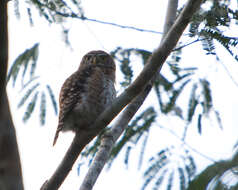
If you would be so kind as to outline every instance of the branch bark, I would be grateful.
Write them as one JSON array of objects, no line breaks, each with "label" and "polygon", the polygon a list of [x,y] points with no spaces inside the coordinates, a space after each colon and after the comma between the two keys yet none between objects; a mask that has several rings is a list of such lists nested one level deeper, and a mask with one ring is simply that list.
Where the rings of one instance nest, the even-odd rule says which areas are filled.
[{"label": "branch bark", "polygon": [[217,177],[218,178],[217,180],[226,172],[230,170],[232,170],[233,167],[237,167],[238,159],[238,152],[236,152],[234,156],[230,159],[217,162],[209,166],[202,172],[193,179],[189,184],[187,190],[203,190],[207,189],[208,186],[211,181]]},{"label": "branch bark", "polygon": [[[133,117],[141,106],[151,90],[155,80],[155,76],[142,92],[135,98],[132,101],[126,108],[112,128],[103,136],[99,149],[85,177],[81,186],[80,185],[80,190],[91,190],[93,187],[97,179],[103,168],[110,156],[113,146],[117,140],[128,126],[128,124]],[[178,0],[169,0],[167,9],[166,18],[164,26],[164,32],[162,37],[161,44],[165,35],[171,27],[175,21],[178,3]],[[157,72],[157,77],[159,77],[161,72]]]},{"label": "branch bark", "polygon": [[91,190],[108,159],[110,156],[113,146],[117,140],[123,132],[127,127],[129,122],[133,117],[143,103],[145,99],[151,90],[152,86],[151,84],[148,84],[146,88],[135,98],[132,101],[123,112],[120,116],[117,121],[114,125],[102,138],[99,150],[96,155],[93,162],[90,167],[84,180],[81,186],[80,185],[80,190]]},{"label": "branch bark", "polygon": [[166,15],[164,26],[163,33],[164,35],[167,34],[167,33],[172,26],[176,18],[177,9],[178,5],[178,0],[169,0],[168,3]]},{"label": "branch bark", "polygon": [[8,23],[7,14],[7,0],[2,0],[0,4],[0,189],[15,190],[23,190],[23,184],[21,168],[19,153],[18,148],[14,126],[12,120],[7,97],[6,88],[6,77],[8,61],[8,26],[7,21]]},{"label": "branch bark", "polygon": [[53,176],[47,181],[43,185],[41,189],[47,190],[51,190],[58,189],[68,174],[82,149],[105,127],[106,127],[115,116],[144,89],[146,85],[152,78],[156,74],[158,70],[160,71],[163,64],[170,53],[177,43],[183,32],[187,26],[193,14],[200,6],[203,0],[189,0],[187,4],[174,24],[168,32],[165,37],[163,41],[160,45],[152,54],[144,68],[140,74],[137,78],[120,96],[116,98],[112,105],[108,108],[100,115],[92,126],[93,130],[87,132],[87,134],[82,135],[76,135],[72,143],[63,160]]}]

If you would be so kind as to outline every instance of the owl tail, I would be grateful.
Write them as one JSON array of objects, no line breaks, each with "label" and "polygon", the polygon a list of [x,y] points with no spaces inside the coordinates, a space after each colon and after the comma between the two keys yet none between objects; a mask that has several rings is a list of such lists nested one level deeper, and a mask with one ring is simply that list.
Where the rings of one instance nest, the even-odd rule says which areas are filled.
[{"label": "owl tail", "polygon": [[55,145],[59,135],[59,131],[57,130],[54,138],[53,145],[54,146]]},{"label": "owl tail", "polygon": [[55,145],[59,135],[59,133],[62,129],[62,125],[59,124],[57,129],[55,135],[53,143],[53,147]]}]

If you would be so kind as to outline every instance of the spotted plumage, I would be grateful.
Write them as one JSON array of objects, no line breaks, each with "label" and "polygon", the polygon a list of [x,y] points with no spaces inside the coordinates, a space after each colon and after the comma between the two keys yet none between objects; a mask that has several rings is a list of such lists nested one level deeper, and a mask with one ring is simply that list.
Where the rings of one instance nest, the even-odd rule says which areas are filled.
[{"label": "spotted plumage", "polygon": [[92,51],[86,54],[83,58],[77,71],[70,76],[64,83],[61,89],[59,100],[60,110],[58,127],[55,136],[53,146],[56,142],[60,131],[66,131],[70,130],[78,133],[82,130],[87,130],[89,126],[93,123],[100,114],[107,106],[111,104],[116,95],[115,86],[114,88],[115,78],[115,71],[116,69],[115,64],[111,56],[103,51],[100,50],[96,51]]}]

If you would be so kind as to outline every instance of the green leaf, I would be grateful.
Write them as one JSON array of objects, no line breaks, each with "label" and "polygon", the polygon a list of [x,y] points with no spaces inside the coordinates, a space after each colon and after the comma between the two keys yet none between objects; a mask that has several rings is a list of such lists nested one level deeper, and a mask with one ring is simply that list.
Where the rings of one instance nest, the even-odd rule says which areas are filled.
[{"label": "green leaf", "polygon": [[126,86],[130,85],[130,84],[132,80],[133,75],[133,71],[130,65],[130,63],[129,56],[131,55],[127,55],[126,57],[123,57],[123,61],[122,59],[120,67],[122,73],[124,74],[124,81],[122,82],[121,83],[122,86]]},{"label": "green leaf", "polygon": [[193,84],[193,85],[190,96],[189,101],[188,108],[188,112],[187,121],[190,123],[191,122],[195,112],[195,110],[198,104],[198,101],[196,96],[197,84]]},{"label": "green leaf", "polygon": [[168,150],[169,149],[165,149],[161,151],[159,151],[161,152],[157,154],[156,158],[154,158],[150,159],[150,164],[148,168],[144,173],[143,176],[146,177],[151,176],[155,176],[163,167],[169,163],[169,160],[166,154],[167,154]]},{"label": "green leaf", "polygon": [[169,176],[167,188],[167,190],[171,190],[172,188],[174,177],[174,171],[172,171]]},{"label": "green leaf", "polygon": [[173,111],[173,109],[179,96],[183,90],[186,85],[192,80],[190,79],[187,80],[181,84],[179,88],[174,90],[173,89],[172,96],[170,98],[169,102],[168,102],[163,111],[165,113],[170,113],[168,112]]},{"label": "green leaf", "polygon": [[199,114],[198,119],[198,132],[201,136],[202,132],[202,127],[201,122],[202,118],[202,114]]},{"label": "green leaf", "polygon": [[164,178],[168,171],[168,169],[164,169],[161,173],[157,180],[156,181],[153,188],[154,190],[158,190],[164,180]]},{"label": "green leaf", "polygon": [[196,165],[194,160],[193,157],[189,156],[187,158],[187,162],[188,162],[185,167],[186,171],[188,175],[189,180],[190,180],[195,176],[196,172]]},{"label": "green leaf", "polygon": [[218,124],[221,130],[222,128],[223,130],[222,121],[220,115],[220,113],[219,112],[215,110],[215,112],[214,110],[215,114]]},{"label": "green leaf", "polygon": [[30,61],[32,61],[31,66],[30,78],[31,77],[33,77],[36,66],[36,64],[38,56],[38,51],[39,43],[36,43],[34,46],[29,49],[27,49],[21,54],[17,57],[10,69],[7,78],[7,82],[9,82],[10,78],[12,78],[13,84],[13,86],[15,86],[16,80],[17,78],[21,67],[23,67],[22,80],[23,81]]},{"label": "green leaf", "polygon": [[43,125],[45,124],[46,110],[46,97],[44,92],[42,92],[41,95],[40,110],[40,124]]},{"label": "green leaf", "polygon": [[125,157],[124,162],[124,163],[128,168],[129,161],[129,157],[132,147],[130,146],[129,145],[126,149]]},{"label": "green leaf", "polygon": [[35,89],[41,84],[38,83],[33,86],[28,90],[20,101],[18,105],[18,108],[20,108],[26,101],[32,93],[34,90],[35,92]]},{"label": "green leaf", "polygon": [[[206,38],[203,43],[205,42],[207,46],[207,50],[211,52],[208,46],[212,47],[211,44],[212,43],[208,41],[210,40],[210,41],[214,40],[214,39],[218,41],[235,59],[237,62],[238,60],[238,55],[237,55],[233,52],[231,48],[234,47],[236,47],[238,43],[238,38],[234,37],[229,37],[222,34],[221,32],[214,29],[205,29],[201,30],[201,35],[206,37]],[[213,49],[215,49],[215,47],[213,43]]]},{"label": "green leaf", "polygon": [[208,81],[205,79],[201,79],[200,82],[201,86],[202,84],[203,93],[204,101],[202,105],[203,106],[203,110],[204,114],[205,114],[209,113],[211,108],[212,108],[213,102],[212,104],[212,99],[210,85],[209,81]]},{"label": "green leaf", "polygon": [[27,82],[22,86],[21,90],[23,90],[33,82],[41,77],[37,76],[35,77],[33,77]]},{"label": "green leaf", "polygon": [[136,54],[141,56],[143,61],[144,66],[147,62],[152,53],[152,52],[142,49],[134,49],[134,50]]},{"label": "green leaf", "polygon": [[31,67],[30,76],[33,77],[35,73],[36,67],[37,62],[39,53],[39,43],[38,43],[34,45],[32,51],[32,62]]},{"label": "green leaf", "polygon": [[180,186],[180,190],[186,190],[186,182],[184,170],[180,167],[178,169],[179,178]]},{"label": "green leaf", "polygon": [[185,74],[180,76],[179,75],[177,79],[173,81],[173,85],[174,84],[184,79],[185,78],[190,76],[194,74],[195,73],[187,73]]},{"label": "green leaf", "polygon": [[30,103],[28,105],[25,113],[23,117],[23,122],[25,122],[29,119],[31,115],[34,110],[38,95],[39,92],[36,92]]},{"label": "green leaf", "polygon": [[54,94],[50,86],[48,85],[46,85],[46,87],[48,91],[52,104],[56,115],[58,114],[58,110],[57,105]]},{"label": "green leaf", "polygon": [[145,137],[143,141],[141,149],[139,158],[138,169],[140,169],[142,165],[144,154],[147,142],[149,135],[149,133],[146,133]]},{"label": "green leaf", "polygon": [[[129,142],[134,144],[136,145],[143,135],[146,135],[143,133],[148,131],[148,129],[154,121],[156,116],[156,114],[155,110],[151,107],[150,107],[134,119],[124,133],[122,137],[114,147],[111,154],[111,160],[112,160],[117,156],[124,146],[125,144]],[[138,123],[142,122],[141,123],[141,124]]]}]

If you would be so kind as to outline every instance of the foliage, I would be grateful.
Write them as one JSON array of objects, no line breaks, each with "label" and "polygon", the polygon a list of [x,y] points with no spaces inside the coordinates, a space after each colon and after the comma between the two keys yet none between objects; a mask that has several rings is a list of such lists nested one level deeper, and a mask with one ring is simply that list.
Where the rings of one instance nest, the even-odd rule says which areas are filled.
[{"label": "foliage", "polygon": [[[161,74],[158,76],[154,86],[158,100],[161,113],[166,114],[172,113],[186,121],[188,125],[192,123],[194,117],[198,118],[197,119],[198,126],[198,130],[201,134],[201,124],[203,116],[208,116],[212,111],[217,117],[218,126],[222,126],[221,120],[219,116],[219,112],[214,109],[212,100],[212,96],[210,87],[210,83],[205,79],[198,79],[196,74],[199,70],[193,67],[186,68],[182,68],[178,66],[181,59],[181,49],[180,49],[173,52],[171,56],[171,60],[168,60],[167,63],[171,72],[173,80],[169,79],[169,77],[166,77]],[[131,48],[127,49],[118,48],[111,54],[121,63],[120,67],[125,79],[126,80],[121,83],[126,84],[124,83],[130,84],[127,79],[131,79],[132,76],[130,72],[125,72],[125,66],[129,71],[133,70],[131,64],[124,64],[124,59],[119,59],[116,57],[123,55],[127,55],[126,60],[130,60],[130,56],[135,55],[139,56],[141,59],[141,63],[145,64],[151,52]],[[188,103],[186,107],[187,111],[178,103],[179,98],[183,93],[186,88],[191,89],[190,95]],[[196,112],[200,105],[203,111],[199,113]],[[187,117],[185,113],[187,112]]]},{"label": "foliage", "polygon": [[[167,189],[170,189],[177,186],[175,180],[176,176],[179,180],[179,189],[184,190],[185,190],[188,185],[195,175],[196,170],[196,166],[192,156],[190,155],[188,150],[184,149],[182,148],[184,147],[169,147],[162,150],[156,155],[150,159],[148,169],[145,171],[143,176],[145,181],[143,185],[142,190],[146,189],[147,186],[153,182],[154,183],[153,188],[154,189],[159,189],[165,182],[167,178]],[[180,152],[179,154],[177,153]]]},{"label": "foliage", "polygon": [[214,42],[215,40],[220,44],[234,57],[237,62],[238,60],[238,53],[236,47],[238,43],[238,37],[231,37],[226,35],[227,31],[226,29],[229,29],[234,22],[233,21],[237,22],[238,14],[238,10],[232,10],[229,6],[231,2],[226,0],[216,1],[215,0],[209,1],[207,0],[203,7],[209,7],[208,11],[207,9],[202,9],[193,16],[193,19],[190,25],[189,32],[189,37],[197,37],[201,40],[203,48],[206,52],[209,56],[209,54],[218,56],[215,50],[216,48]]},{"label": "foliage", "polygon": [[122,149],[122,148],[126,146],[126,152],[124,162],[128,167],[129,161],[129,157],[131,152],[136,145],[142,140],[142,145],[140,154],[139,167],[141,166],[146,145],[148,138],[149,129],[155,120],[156,116],[156,113],[153,107],[149,107],[133,120],[128,126],[120,140],[116,143],[112,151],[111,156],[109,163],[110,164],[112,164],[112,162],[116,157]]},{"label": "foliage", "polygon": [[[37,43],[32,47],[26,50],[21,54],[17,57],[10,69],[7,78],[8,83],[11,79],[14,87],[18,78],[19,78],[20,70],[22,70],[21,81],[21,92],[24,93],[19,103],[18,104],[18,108],[22,107],[25,104],[27,104],[25,112],[23,116],[23,120],[24,122],[28,121],[35,109],[38,99],[40,99],[40,111],[39,117],[41,126],[45,124],[46,112],[46,94],[48,94],[53,106],[55,114],[57,114],[58,110],[57,111],[57,106],[54,94],[51,88],[48,84],[44,85],[39,81],[40,77],[39,76],[35,76],[35,72],[37,64],[38,54],[38,50],[39,44]],[[28,79],[26,74],[28,70],[29,71],[29,75],[28,73],[29,78]],[[41,94],[40,98],[39,97],[38,95],[40,92]],[[30,97],[32,97],[31,100],[30,99],[29,101]]]},{"label": "foliage", "polygon": [[198,175],[197,175],[193,181],[191,181],[188,187],[188,190],[199,190],[208,188],[209,189],[219,190],[222,189],[230,190],[237,189],[238,185],[238,170],[237,166],[238,156],[238,152],[236,152],[232,157],[231,159],[219,161],[209,166],[202,172]]},{"label": "foliage", "polygon": [[[44,17],[49,23],[61,23],[65,21],[64,17],[70,14],[71,17],[78,15],[80,15],[83,19],[83,10],[81,6],[81,2],[80,1],[72,0],[68,1],[58,0],[31,0],[29,1],[25,1],[28,3],[29,7],[27,8],[27,12],[29,17],[30,23],[34,24],[33,23],[34,18],[32,18],[32,9],[34,12],[34,8],[36,8],[40,15]],[[20,17],[19,6],[19,0],[15,0],[15,7],[18,17]],[[74,10],[78,11],[76,13],[72,14],[73,10]]]},{"label": "foliage", "polygon": [[9,81],[11,77],[12,78],[13,86],[15,86],[16,80],[18,76],[20,69],[23,69],[22,75],[21,79],[24,87],[24,83],[25,75],[29,65],[31,66],[30,72],[29,72],[31,80],[32,79],[35,73],[36,68],[36,64],[38,57],[38,51],[39,45],[37,42],[32,48],[28,49],[27,49],[21,54],[20,54],[14,62],[10,69],[7,77],[7,81]]},{"label": "foliage", "polygon": [[[185,141],[187,127],[193,122],[197,123],[198,134],[202,134],[203,123],[203,119],[212,113],[216,115],[218,126],[222,126],[221,119],[218,111],[214,107],[210,82],[205,78],[199,78],[197,74],[200,69],[192,67],[186,68],[179,66],[182,59],[182,49],[190,44],[200,42],[203,49],[207,55],[219,57],[216,51],[216,42],[224,47],[237,62],[238,60],[237,47],[238,41],[238,37],[231,37],[227,31],[238,19],[238,10],[234,10],[230,8],[230,1],[224,0],[206,0],[203,7],[194,15],[189,28],[188,38],[196,41],[188,44],[179,43],[166,63],[166,65],[169,69],[169,75],[159,74],[156,79],[154,87],[158,103],[151,107],[146,108],[132,120],[128,127],[114,147],[109,162],[109,167],[124,147],[125,151],[124,162],[128,167],[130,161],[130,157],[133,150],[137,145],[141,146],[139,161],[138,166],[141,167],[146,146],[149,136],[151,126],[157,125],[157,118],[162,114],[169,116],[173,116],[178,118],[186,123],[183,136],[180,140]],[[155,189],[159,189],[162,185],[166,185],[168,189],[174,189],[177,179],[179,182],[179,189],[205,189],[209,186],[213,189],[226,189],[223,182],[224,177],[231,173],[236,174],[232,178],[237,178],[237,153],[231,160],[218,162],[210,166],[203,172],[199,175],[195,177],[196,171],[196,166],[193,158],[188,150],[182,146],[178,147],[168,147],[158,151],[158,153],[149,160],[148,167],[144,173],[144,183],[142,189],[147,189],[150,185]],[[57,113],[57,105],[53,91],[49,84],[44,85],[39,81],[40,77],[35,75],[36,66],[39,50],[39,44],[37,43],[31,48],[26,50],[15,60],[10,69],[7,80],[11,79],[14,87],[21,70],[22,91],[23,95],[18,105],[19,108],[26,104],[26,110],[23,116],[23,121],[27,121],[31,116],[38,104],[39,106],[39,116],[41,125],[45,124],[46,113],[48,98],[50,98],[52,104],[56,115]],[[30,22],[33,26],[34,22],[32,11],[38,10],[39,14],[45,18],[50,23],[58,23],[63,25],[67,18],[74,18],[86,20],[81,3],[75,0],[66,1],[60,0],[55,1],[51,0],[30,0],[27,10]],[[125,88],[129,86],[133,79],[134,64],[146,64],[151,53],[150,51],[142,49],[130,48],[126,49],[119,47],[110,53],[120,63],[120,70],[123,76],[123,81],[121,81],[121,87]],[[82,155],[92,160],[99,147],[101,134],[85,150]],[[138,63],[131,63],[131,56],[138,56]],[[188,98],[181,104],[179,100],[185,95],[187,91]],[[16,4],[16,14],[20,16],[18,9],[19,0],[15,0]],[[238,183],[229,189],[236,188]],[[69,31],[65,28],[65,35]],[[25,78],[29,75],[29,79]],[[179,155],[177,149],[179,149]]]}]

